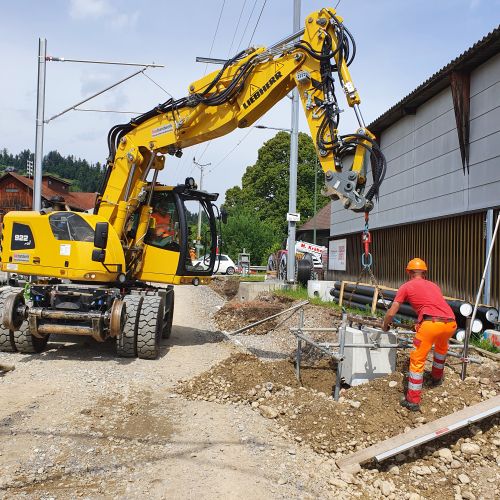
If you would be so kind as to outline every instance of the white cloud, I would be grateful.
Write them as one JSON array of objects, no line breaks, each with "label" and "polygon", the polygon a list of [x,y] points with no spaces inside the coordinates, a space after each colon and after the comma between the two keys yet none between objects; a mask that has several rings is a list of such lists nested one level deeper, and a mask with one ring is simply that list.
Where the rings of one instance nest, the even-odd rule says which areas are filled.
[{"label": "white cloud", "polygon": [[114,15],[111,21],[111,25],[115,28],[124,28],[133,27],[136,25],[140,12],[136,11],[129,14],[122,13]]},{"label": "white cloud", "polygon": [[136,24],[139,17],[139,11],[135,11],[128,13],[120,12],[107,0],[71,0],[69,13],[71,18],[81,20],[91,18],[95,19],[102,18],[108,20],[113,28],[120,29],[134,27]]},{"label": "white cloud", "polygon": [[70,9],[70,16],[75,19],[97,18],[105,16],[111,13],[112,9],[106,0],[71,0]]}]

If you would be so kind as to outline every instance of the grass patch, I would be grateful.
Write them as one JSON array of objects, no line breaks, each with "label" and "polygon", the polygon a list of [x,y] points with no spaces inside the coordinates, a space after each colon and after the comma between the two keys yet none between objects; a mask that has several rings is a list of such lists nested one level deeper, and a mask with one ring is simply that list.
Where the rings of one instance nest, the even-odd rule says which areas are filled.
[{"label": "grass patch", "polygon": [[[313,305],[330,308],[340,312],[342,308],[335,302],[326,302],[317,297],[311,298],[308,297],[307,289],[299,286],[294,289],[283,289],[274,291],[275,295],[279,295],[288,297],[294,300],[308,300]],[[348,314],[361,316],[370,319],[382,319],[385,315],[385,311],[380,310],[376,310],[374,315],[371,314],[371,308],[368,304],[365,309],[362,309],[354,307],[348,307],[349,301],[345,301],[343,307]],[[396,314],[397,326],[411,326],[414,322],[405,318],[400,317]]]},{"label": "grass patch", "polygon": [[478,338],[472,337],[470,341],[471,341],[472,346],[473,344],[474,346],[493,353],[500,353],[500,350],[490,342],[486,339],[482,338]]},{"label": "grass patch", "polygon": [[[296,289],[283,289],[274,291],[275,295],[288,297],[294,300],[308,300],[313,305],[329,308],[339,312],[343,309],[335,302],[326,302],[317,297],[309,298],[306,288],[298,286]],[[347,313],[359,315],[372,318],[370,309],[362,309],[344,306]],[[383,317],[384,313],[380,311],[376,311],[376,316]]]},{"label": "grass patch", "polygon": [[241,276],[240,279],[241,282],[261,282],[265,281],[265,275],[263,274],[261,275],[257,275]]}]

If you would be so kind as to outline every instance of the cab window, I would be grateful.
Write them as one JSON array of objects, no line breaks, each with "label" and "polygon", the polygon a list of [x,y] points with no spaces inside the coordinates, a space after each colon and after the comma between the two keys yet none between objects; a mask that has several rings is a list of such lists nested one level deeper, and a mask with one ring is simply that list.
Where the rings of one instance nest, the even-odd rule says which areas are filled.
[{"label": "cab window", "polygon": [[94,231],[90,225],[78,214],[71,212],[58,212],[49,216],[49,221],[50,227],[56,240],[76,241],[93,242],[94,238]]},{"label": "cab window", "polygon": [[173,194],[168,191],[158,191],[153,194],[152,205],[153,209],[152,216],[152,223],[146,237],[146,244],[172,251],[180,252],[180,228],[178,212]]}]

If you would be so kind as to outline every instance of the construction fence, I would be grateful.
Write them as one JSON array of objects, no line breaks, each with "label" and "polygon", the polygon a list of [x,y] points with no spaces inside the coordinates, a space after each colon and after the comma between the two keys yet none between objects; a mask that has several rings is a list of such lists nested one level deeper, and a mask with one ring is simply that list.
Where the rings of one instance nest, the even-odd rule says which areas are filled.
[{"label": "construction fence", "polygon": [[[411,258],[419,257],[425,260],[429,266],[428,278],[440,285],[445,295],[470,301],[474,301],[477,293],[486,259],[486,211],[379,229],[371,231],[372,239],[371,251],[373,256],[373,271],[380,285],[397,288],[407,279],[405,271],[406,264]],[[327,279],[356,281],[361,271],[361,233],[338,236],[333,239],[345,238],[347,243],[346,258],[346,271],[328,271]],[[496,307],[500,307],[500,242],[497,237],[492,257],[491,284],[491,297],[490,304]],[[499,212],[494,210],[493,225]],[[364,275],[363,282],[368,279]]]}]

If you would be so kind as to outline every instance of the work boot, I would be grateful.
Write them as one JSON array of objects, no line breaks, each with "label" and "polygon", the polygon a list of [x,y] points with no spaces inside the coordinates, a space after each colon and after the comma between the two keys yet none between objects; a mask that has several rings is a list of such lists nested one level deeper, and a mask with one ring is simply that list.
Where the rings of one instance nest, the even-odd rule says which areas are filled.
[{"label": "work boot", "polygon": [[444,375],[440,378],[435,378],[433,377],[431,372],[426,371],[424,375],[425,386],[429,388],[434,388],[438,387],[442,385],[444,380]]},{"label": "work boot", "polygon": [[431,377],[428,382],[429,386],[429,387],[434,388],[441,386],[443,383],[443,378],[437,379],[435,379]]},{"label": "work boot", "polygon": [[400,403],[401,406],[408,409],[410,411],[416,412],[420,411],[420,405],[417,403],[412,403],[405,399],[402,399]]}]

